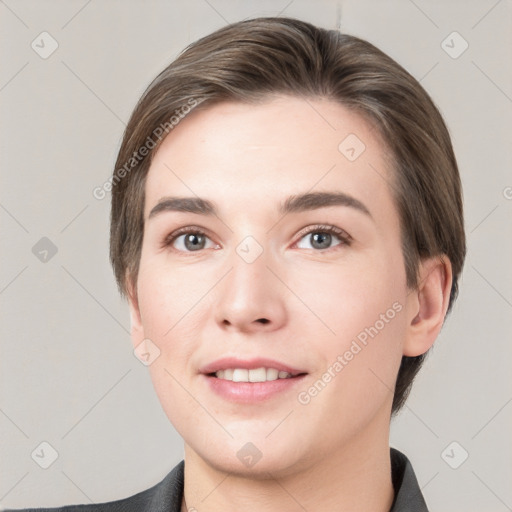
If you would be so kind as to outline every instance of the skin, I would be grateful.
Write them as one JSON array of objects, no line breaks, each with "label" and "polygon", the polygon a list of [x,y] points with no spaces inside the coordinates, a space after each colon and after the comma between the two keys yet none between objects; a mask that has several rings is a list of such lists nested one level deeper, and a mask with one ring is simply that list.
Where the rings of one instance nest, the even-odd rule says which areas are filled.
[{"label": "skin", "polygon": [[[420,264],[420,286],[415,290],[407,289],[398,215],[390,190],[393,174],[386,162],[384,144],[363,118],[331,100],[277,96],[258,106],[227,102],[191,112],[172,132],[157,151],[148,174],[145,193],[145,229],[138,281],[129,291],[133,345],[149,339],[160,349],[160,355],[148,368],[163,409],[185,443],[185,499],[188,510],[206,511],[389,511],[393,500],[389,451],[389,425],[394,386],[402,355],[422,355],[434,342],[445,318],[451,283],[451,266],[446,257],[426,260]],[[198,368],[223,356],[272,358],[308,372],[301,385],[259,404],[234,404],[211,392]],[[298,402],[297,395],[314,384],[350,346],[358,334],[371,326],[397,302],[403,307],[306,406]],[[353,196],[367,207],[371,216],[347,206],[333,206],[280,216],[276,207],[292,194],[337,190]],[[165,212],[148,218],[152,209],[163,196],[199,196],[217,204],[219,217],[185,212]],[[334,225],[351,235],[350,245],[333,235],[328,248],[316,248],[311,234],[300,233],[318,224]],[[207,237],[204,247],[197,252],[186,248],[184,235],[165,248],[162,241],[180,227],[200,227]],[[337,149],[348,134],[356,134],[367,148],[353,163]],[[250,234],[264,250],[256,260],[249,264],[236,253],[237,245]],[[236,453],[249,441],[263,454],[251,468],[241,463]]]}]

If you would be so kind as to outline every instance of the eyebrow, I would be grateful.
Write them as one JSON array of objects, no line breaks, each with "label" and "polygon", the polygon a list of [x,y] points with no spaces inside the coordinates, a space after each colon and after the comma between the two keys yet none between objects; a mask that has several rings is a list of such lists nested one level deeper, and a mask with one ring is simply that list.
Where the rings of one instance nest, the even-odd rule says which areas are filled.
[{"label": "eyebrow", "polygon": [[[327,207],[338,206],[350,207],[372,218],[372,216],[368,208],[359,200],[343,192],[315,192],[289,196],[284,202],[279,205],[278,211],[280,215],[308,211]],[[214,203],[206,199],[195,197],[163,197],[159,201],[150,211],[148,220],[163,212],[186,212],[209,216],[218,216],[218,211]]]}]

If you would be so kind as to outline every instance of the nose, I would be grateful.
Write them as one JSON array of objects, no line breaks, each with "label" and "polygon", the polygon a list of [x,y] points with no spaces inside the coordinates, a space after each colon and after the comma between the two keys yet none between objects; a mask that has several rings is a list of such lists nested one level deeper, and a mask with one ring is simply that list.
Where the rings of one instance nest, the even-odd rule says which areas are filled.
[{"label": "nose", "polygon": [[[217,323],[223,330],[245,332],[270,331],[280,328],[286,321],[286,310],[285,306],[286,294],[286,288],[276,276],[276,265],[273,261],[269,251],[264,249],[254,260],[240,249],[234,252],[229,262],[230,270],[218,287],[215,305],[215,318]],[[249,249],[254,251],[254,246]]]}]

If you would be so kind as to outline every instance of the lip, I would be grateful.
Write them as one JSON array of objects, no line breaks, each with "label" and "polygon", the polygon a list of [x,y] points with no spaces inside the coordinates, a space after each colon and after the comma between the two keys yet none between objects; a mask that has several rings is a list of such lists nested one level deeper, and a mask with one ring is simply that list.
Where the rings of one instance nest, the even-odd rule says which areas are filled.
[{"label": "lip", "polygon": [[234,382],[207,375],[201,375],[209,386],[210,390],[225,400],[242,404],[247,404],[258,403],[272,398],[290,391],[301,383],[307,374],[303,374],[297,376],[284,379],[279,379],[271,381],[250,383],[251,382]]},{"label": "lip", "polygon": [[224,357],[206,365],[199,370],[201,373],[206,375],[214,373],[220,370],[241,368],[239,369],[255,369],[263,367],[268,368],[274,368],[280,371],[285,371],[289,373],[293,376],[296,376],[300,374],[307,373],[305,370],[298,369],[272,359],[264,358],[255,358],[248,360],[244,360],[234,357]]},{"label": "lip", "polygon": [[[289,366],[276,360],[265,358],[255,358],[248,360],[244,360],[234,357],[225,357],[208,364],[200,369],[201,377],[204,378],[210,390],[225,400],[242,404],[248,404],[261,402],[289,391],[296,387],[306,377],[307,373],[303,370]],[[290,373],[292,376],[285,379],[278,379],[271,381],[250,383],[252,382],[235,382],[218,378],[210,374],[220,370],[240,368],[249,370],[263,367],[272,368]]]}]

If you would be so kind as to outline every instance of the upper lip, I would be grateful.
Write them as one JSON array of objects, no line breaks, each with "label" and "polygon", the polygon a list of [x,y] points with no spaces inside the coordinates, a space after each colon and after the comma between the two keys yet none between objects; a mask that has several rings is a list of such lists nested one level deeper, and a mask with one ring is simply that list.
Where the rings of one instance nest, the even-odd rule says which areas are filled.
[{"label": "upper lip", "polygon": [[308,373],[303,370],[295,368],[275,360],[266,358],[256,358],[244,360],[234,357],[227,357],[218,359],[204,366],[199,371],[204,374],[211,374],[221,370],[238,368],[243,369],[255,369],[263,367],[268,368],[273,368],[278,370],[287,372],[294,376],[299,374]]}]

